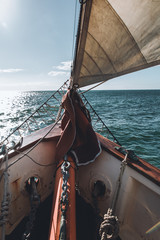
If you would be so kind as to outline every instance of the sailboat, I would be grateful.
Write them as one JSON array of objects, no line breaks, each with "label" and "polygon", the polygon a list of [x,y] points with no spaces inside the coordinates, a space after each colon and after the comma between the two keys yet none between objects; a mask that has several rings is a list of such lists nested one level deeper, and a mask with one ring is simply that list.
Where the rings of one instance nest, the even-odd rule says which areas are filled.
[{"label": "sailboat", "polygon": [[[123,147],[95,111],[80,88],[94,84],[101,84],[113,78],[160,64],[160,5],[158,0],[130,0],[126,1],[104,0],[80,0],[80,13],[73,65],[70,79],[30,116],[7,137],[1,144],[0,179],[0,199],[1,205],[0,228],[1,240],[8,239],[55,239],[68,239],[72,240],[81,239],[88,239],[155,240],[160,239],[160,169],[148,163]],[[106,131],[105,137],[94,130],[92,125],[96,122]],[[48,125],[41,129],[41,114]]]}]

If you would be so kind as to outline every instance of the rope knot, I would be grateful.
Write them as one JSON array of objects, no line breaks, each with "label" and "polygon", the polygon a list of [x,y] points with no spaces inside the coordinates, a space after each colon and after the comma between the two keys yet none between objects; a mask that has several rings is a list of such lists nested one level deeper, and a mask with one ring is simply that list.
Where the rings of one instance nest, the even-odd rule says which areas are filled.
[{"label": "rope knot", "polygon": [[117,238],[119,231],[118,218],[116,216],[112,215],[112,209],[109,208],[107,212],[108,213],[104,215],[104,221],[101,223],[99,233],[101,237],[101,240],[113,239]]},{"label": "rope knot", "polygon": [[9,210],[9,202],[10,196],[11,195],[7,194],[6,201],[2,201],[1,205],[1,209],[0,222],[0,226],[2,226],[6,223],[8,219],[7,218]]}]

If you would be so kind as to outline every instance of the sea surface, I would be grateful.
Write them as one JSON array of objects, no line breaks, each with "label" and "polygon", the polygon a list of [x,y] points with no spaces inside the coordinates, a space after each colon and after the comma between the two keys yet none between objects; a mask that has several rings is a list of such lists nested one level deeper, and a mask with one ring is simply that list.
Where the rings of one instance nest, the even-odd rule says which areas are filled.
[{"label": "sea surface", "polygon": [[[125,148],[133,150],[135,154],[152,164],[160,168],[160,90],[96,90],[85,93],[85,95],[95,110],[100,116],[110,130]],[[20,124],[28,117],[45,101],[51,96],[53,92],[49,91],[12,92],[8,90],[8,92],[0,91],[0,139],[4,139],[12,130]]]}]

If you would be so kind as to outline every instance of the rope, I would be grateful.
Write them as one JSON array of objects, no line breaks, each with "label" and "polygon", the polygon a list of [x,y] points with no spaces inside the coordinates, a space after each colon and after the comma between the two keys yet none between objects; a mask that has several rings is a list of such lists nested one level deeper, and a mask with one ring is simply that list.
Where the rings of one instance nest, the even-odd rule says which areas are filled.
[{"label": "rope", "polygon": [[40,196],[37,191],[37,186],[34,178],[31,178],[30,181],[30,192],[29,190],[30,196],[30,203],[31,211],[30,209],[29,219],[27,223],[26,222],[26,227],[25,231],[22,236],[22,240],[29,240],[31,235],[32,229],[33,229],[36,218],[36,214],[39,206],[40,204]]},{"label": "rope", "polygon": [[112,209],[109,208],[107,212],[108,213],[104,215],[104,221],[101,223],[99,233],[101,237],[101,240],[112,239],[114,239],[118,237],[119,230],[118,219],[117,217],[112,215]]},{"label": "rope", "polygon": [[127,164],[128,151],[127,151],[123,161],[121,163],[120,171],[117,183],[116,188],[114,195],[112,204],[111,209],[112,207],[114,213],[116,206],[119,194],[119,193],[121,186],[123,174]]},{"label": "rope", "polygon": [[[25,153],[20,157],[18,158],[13,162],[5,168],[1,176],[0,177],[0,182],[5,172],[6,170],[7,172],[7,168],[8,169],[13,165],[19,161],[25,156],[23,155],[28,156],[29,153],[37,146],[38,146],[38,144],[42,142],[45,138],[52,130],[57,124],[60,119],[62,116],[59,116],[59,118],[57,120],[48,131],[36,144]],[[34,159],[29,158],[32,160]]]},{"label": "rope", "polygon": [[5,240],[5,225],[7,221],[8,212],[9,208],[9,199],[8,186],[9,182],[8,177],[8,171],[7,173],[8,167],[8,151],[6,147],[7,146],[4,146],[4,150],[5,154],[3,163],[5,160],[6,170],[4,172],[4,184],[3,195],[3,199],[1,205],[1,209],[0,224],[1,228],[2,226],[1,236],[1,240]]},{"label": "rope", "polygon": [[83,1],[85,0],[79,0],[79,3],[82,5],[86,3],[87,1],[88,0]]},{"label": "rope", "polygon": [[39,166],[44,167],[48,167],[56,165],[56,163],[45,164],[41,164],[39,163],[31,157],[26,153],[21,152],[21,151],[16,150],[14,151],[24,156],[23,157],[27,156],[25,157],[27,157],[33,162]]},{"label": "rope", "polygon": [[72,48],[72,58],[73,60],[74,51],[75,39],[75,35],[76,23],[77,9],[77,0],[76,0],[75,7],[74,21],[73,33],[73,37]]},{"label": "rope", "polygon": [[95,88],[108,81],[108,80],[108,79],[101,82],[90,88],[80,93],[81,94],[83,94]]},{"label": "rope", "polygon": [[86,103],[85,102],[85,106],[88,105],[94,114],[97,118],[98,121],[102,123],[102,124],[106,129],[110,135],[111,137],[112,135],[113,140],[119,145],[121,146],[121,144],[118,140],[106,125],[97,113],[89,102],[86,97],[83,93],[83,92],[80,91],[79,95],[83,95],[82,96],[84,99]]},{"label": "rope", "polygon": [[[48,111],[44,110],[44,105],[48,104],[50,102],[48,101],[56,100],[59,104],[59,105],[61,104],[61,100],[60,100],[55,96],[58,94],[59,94],[58,96],[62,97],[61,91],[63,91],[63,89],[67,89],[68,87],[69,80],[68,80],[55,92],[41,105],[28,117],[17,127],[5,138],[4,139],[0,144],[1,145],[5,143],[5,141],[9,142],[9,138],[13,136],[13,134],[20,130],[24,131],[23,130],[24,127],[26,129],[25,125],[26,126],[27,124],[28,129],[30,132],[35,131],[31,129],[29,125],[30,124],[29,121],[33,123],[33,119],[32,121],[33,118],[35,123],[36,120],[34,119],[38,116],[37,115],[40,117],[44,117],[40,115],[39,112],[42,112],[43,109],[43,113]],[[41,120],[45,123],[46,123],[44,119]],[[37,130],[41,128],[40,125]],[[8,149],[10,148],[8,147],[7,147]],[[52,120],[54,119],[49,119]]]},{"label": "rope", "polygon": [[4,200],[2,201],[1,206],[1,211],[0,222],[0,226],[2,226],[6,223],[7,219],[8,212],[9,208],[9,194],[8,193],[6,197],[6,201]]},{"label": "rope", "polygon": [[121,187],[122,179],[124,172],[125,168],[127,164],[128,151],[127,150],[124,159],[121,164],[120,171],[116,187],[115,189],[116,189],[114,194],[113,199],[111,206],[111,208],[108,208],[107,214],[104,215],[104,219],[100,226],[99,235],[100,233],[101,239],[101,240],[112,239],[114,239],[118,237],[119,229],[118,219],[116,215],[115,217],[113,214],[115,211],[119,194],[120,189]]}]

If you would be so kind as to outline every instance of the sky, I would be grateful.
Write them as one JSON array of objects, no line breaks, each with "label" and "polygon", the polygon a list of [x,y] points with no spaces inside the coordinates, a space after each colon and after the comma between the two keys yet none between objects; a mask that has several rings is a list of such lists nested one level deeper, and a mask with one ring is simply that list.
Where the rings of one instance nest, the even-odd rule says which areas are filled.
[{"label": "sky", "polygon": [[[73,58],[73,48],[74,50],[73,38],[75,41],[76,31],[74,31],[75,8],[76,10],[76,19],[78,19],[79,1],[73,0],[65,1],[67,0],[0,0],[0,90],[16,90],[20,91],[41,90],[55,90],[63,84],[70,76],[71,63]],[[155,66],[157,67],[126,75],[109,81],[97,88],[98,89],[160,89],[160,66]]]}]

